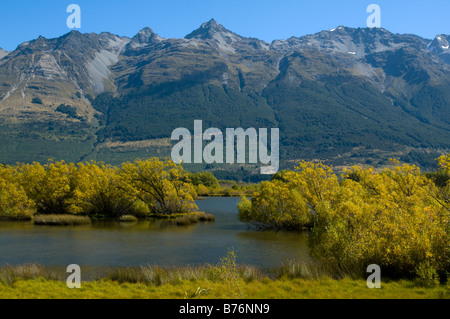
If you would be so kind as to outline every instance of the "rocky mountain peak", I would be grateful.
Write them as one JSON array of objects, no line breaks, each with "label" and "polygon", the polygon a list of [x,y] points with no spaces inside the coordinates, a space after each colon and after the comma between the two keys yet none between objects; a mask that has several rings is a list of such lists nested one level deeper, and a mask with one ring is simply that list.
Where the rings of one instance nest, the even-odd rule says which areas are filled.
[{"label": "rocky mountain peak", "polygon": [[449,45],[450,39],[450,35],[446,35],[442,34],[441,35],[437,35],[433,41],[429,44],[429,48],[432,52],[440,54],[441,53],[450,52],[450,43]]},{"label": "rocky mountain peak", "polygon": [[277,40],[272,43],[271,48],[283,52],[295,50],[317,50],[330,53],[330,52],[353,56],[357,58],[361,58],[369,54],[394,50],[402,48],[408,48],[420,51],[426,49],[427,40],[415,35],[407,34],[394,34],[383,28],[354,28],[342,26],[312,34],[300,37],[293,37],[287,40]]},{"label": "rocky mountain peak", "polygon": [[225,28],[220,24],[212,18],[212,19],[207,22],[203,23],[201,27],[201,28],[206,29],[221,31],[222,29],[222,32]]},{"label": "rocky mountain peak", "polygon": [[210,45],[216,48],[220,52],[225,55],[236,52],[237,45],[242,44],[244,38],[233,32],[227,29],[213,19],[207,22],[202,24],[199,28],[191,33],[184,38],[190,40],[199,40],[207,42]]},{"label": "rocky mountain peak", "polygon": [[69,32],[62,36],[61,38],[80,38],[84,35],[79,31],[77,30],[73,30]]},{"label": "rocky mountain peak", "polygon": [[239,37],[238,35],[231,31],[227,29],[213,19],[207,22],[202,24],[199,28],[193,31],[193,32],[186,36],[186,39],[201,39],[206,40],[215,38],[219,35],[231,37]]},{"label": "rocky mountain peak", "polygon": [[151,28],[147,27],[140,31],[134,36],[129,44],[129,46],[134,47],[132,48],[144,46],[149,44],[161,42],[163,39],[154,32]]}]

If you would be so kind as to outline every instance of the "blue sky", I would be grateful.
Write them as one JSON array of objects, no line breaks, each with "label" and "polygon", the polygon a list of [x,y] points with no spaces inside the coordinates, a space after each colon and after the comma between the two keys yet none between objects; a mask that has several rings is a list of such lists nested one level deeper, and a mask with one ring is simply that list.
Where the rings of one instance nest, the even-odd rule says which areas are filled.
[{"label": "blue sky", "polygon": [[198,27],[201,23],[213,18],[229,29],[241,35],[256,37],[269,42],[275,39],[282,39],[314,33],[341,25],[353,27],[365,27],[368,14],[365,9],[372,3],[380,5],[382,12],[382,27],[396,33],[413,33],[428,38],[434,38],[438,33],[450,34],[450,0],[343,0],[339,1],[323,0],[308,1],[296,0],[206,0],[163,0],[159,1],[129,0],[124,1],[112,0],[0,0],[0,47],[11,51],[21,43],[36,38],[40,35],[49,38],[58,37],[70,31],[65,24],[69,15],[66,11],[67,6],[72,3],[80,5],[82,12],[82,33],[107,31],[115,34],[131,37],[147,25],[162,37],[183,37]]}]

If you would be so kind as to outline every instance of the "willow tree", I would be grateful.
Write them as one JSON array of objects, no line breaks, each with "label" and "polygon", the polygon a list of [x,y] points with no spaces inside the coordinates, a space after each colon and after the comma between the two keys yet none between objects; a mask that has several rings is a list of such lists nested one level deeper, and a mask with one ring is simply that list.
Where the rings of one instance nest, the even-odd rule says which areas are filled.
[{"label": "willow tree", "polygon": [[12,219],[30,219],[34,214],[36,209],[33,201],[29,199],[24,189],[15,179],[15,168],[10,166],[2,165],[0,168],[0,217],[4,217]]},{"label": "willow tree", "polygon": [[75,164],[69,164],[62,161],[54,162],[50,162],[42,166],[40,163],[23,164],[16,166],[16,180],[25,190],[28,197],[36,204],[38,214],[62,214],[69,213],[69,204],[68,200],[72,198],[74,190],[76,186],[75,172],[77,168]]},{"label": "willow tree", "polygon": [[156,158],[145,160],[138,160],[133,163],[128,162],[123,164],[121,170],[121,174],[128,184],[132,186],[134,190],[134,196],[146,203],[152,213],[168,215],[173,214],[183,214],[192,212],[198,208],[194,203],[195,190],[193,186],[189,181],[187,177],[187,172],[184,171],[181,165],[177,165],[170,160],[160,160]]},{"label": "willow tree", "polygon": [[73,197],[70,201],[71,205],[71,212],[78,214],[100,215],[110,217],[118,217],[129,214],[136,215],[146,215],[145,207],[140,210],[136,209],[138,198],[133,196],[134,192],[130,185],[126,183],[124,177],[119,174],[119,168],[102,163],[91,162],[89,163],[79,163],[76,172],[76,187],[73,193]]}]

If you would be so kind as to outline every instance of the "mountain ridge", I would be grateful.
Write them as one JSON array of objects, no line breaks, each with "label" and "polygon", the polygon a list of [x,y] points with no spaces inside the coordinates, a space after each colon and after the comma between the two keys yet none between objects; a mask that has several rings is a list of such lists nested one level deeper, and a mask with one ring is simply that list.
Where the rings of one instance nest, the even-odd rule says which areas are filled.
[{"label": "mountain ridge", "polygon": [[369,161],[383,165],[387,156],[401,149],[399,155],[413,158],[410,152],[441,152],[450,147],[450,75],[449,35],[439,34],[432,40],[409,34],[395,34],[383,29],[338,27],[313,34],[271,42],[240,36],[211,19],[183,38],[162,38],[147,26],[131,38],[105,32],[98,34],[73,31],[54,39],[40,38],[23,43],[0,59],[0,120],[8,134],[4,139],[4,161],[41,159],[50,156],[64,158],[64,151],[43,150],[37,155],[31,150],[15,159],[13,151],[33,142],[46,144],[55,140],[62,145],[68,141],[77,146],[69,152],[69,159],[105,159],[116,162],[144,154],[167,154],[168,147],[137,147],[118,150],[109,146],[118,144],[151,145],[153,140],[170,137],[170,132],[177,127],[191,127],[195,117],[204,117],[206,125],[237,127],[280,126],[285,165],[298,158],[322,158],[336,164],[359,163]]}]

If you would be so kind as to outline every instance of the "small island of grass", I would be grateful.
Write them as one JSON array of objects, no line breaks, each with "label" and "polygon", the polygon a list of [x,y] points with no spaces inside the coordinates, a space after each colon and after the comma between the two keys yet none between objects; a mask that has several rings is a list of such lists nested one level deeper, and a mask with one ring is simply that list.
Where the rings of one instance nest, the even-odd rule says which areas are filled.
[{"label": "small island of grass", "polygon": [[91,219],[87,216],[64,215],[37,215],[33,217],[33,223],[36,225],[60,226],[65,226],[86,225],[92,223]]}]

